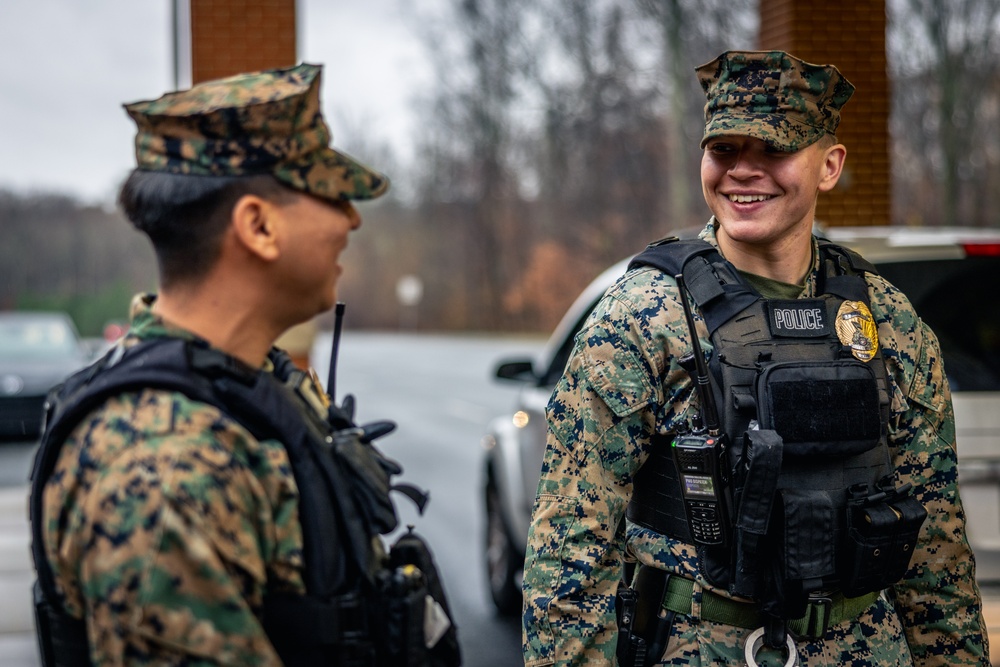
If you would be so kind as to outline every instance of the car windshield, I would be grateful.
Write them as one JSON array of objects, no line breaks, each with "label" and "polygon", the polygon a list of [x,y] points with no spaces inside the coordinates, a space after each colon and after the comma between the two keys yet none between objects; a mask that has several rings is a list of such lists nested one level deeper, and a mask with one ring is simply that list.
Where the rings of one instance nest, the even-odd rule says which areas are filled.
[{"label": "car windshield", "polygon": [[0,357],[18,359],[45,359],[71,356],[77,353],[78,342],[72,329],[63,320],[44,318],[46,319],[15,318],[0,320]]},{"label": "car windshield", "polygon": [[969,257],[964,259],[933,261],[883,263],[878,266],[880,273],[908,296],[920,317],[935,331],[941,343],[946,373],[953,391],[1000,391],[1000,311],[993,301],[1000,282],[1000,257]]}]

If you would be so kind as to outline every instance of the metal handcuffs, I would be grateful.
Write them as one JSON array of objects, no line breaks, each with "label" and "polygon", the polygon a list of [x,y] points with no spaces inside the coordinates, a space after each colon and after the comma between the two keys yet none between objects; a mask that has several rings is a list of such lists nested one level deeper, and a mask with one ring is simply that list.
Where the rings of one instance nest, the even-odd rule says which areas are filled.
[{"label": "metal handcuffs", "polygon": [[[745,662],[747,667],[759,667],[755,657],[757,653],[764,644],[764,638],[765,630],[762,626],[749,635],[745,643],[744,650]],[[785,637],[788,657],[783,667],[795,667],[799,664],[797,651],[793,640],[787,633]]]}]

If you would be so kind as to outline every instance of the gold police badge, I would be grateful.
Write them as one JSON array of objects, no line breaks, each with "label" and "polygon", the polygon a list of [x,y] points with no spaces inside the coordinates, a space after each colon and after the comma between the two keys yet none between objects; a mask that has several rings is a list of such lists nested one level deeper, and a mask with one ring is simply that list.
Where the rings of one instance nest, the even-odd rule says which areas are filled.
[{"label": "gold police badge", "polygon": [[860,361],[867,362],[873,358],[878,348],[878,339],[877,328],[872,315],[866,304],[858,301],[845,301],[840,306],[835,322],[835,326],[839,340],[850,349],[853,355]]}]

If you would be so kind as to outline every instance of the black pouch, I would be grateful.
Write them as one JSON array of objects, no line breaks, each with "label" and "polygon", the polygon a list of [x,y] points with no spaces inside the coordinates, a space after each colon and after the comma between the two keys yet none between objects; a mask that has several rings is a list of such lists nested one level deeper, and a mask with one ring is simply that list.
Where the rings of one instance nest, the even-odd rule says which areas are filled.
[{"label": "black pouch", "polygon": [[883,589],[901,580],[908,568],[921,526],[928,513],[923,506],[911,496],[909,483],[895,489],[883,480],[877,492],[869,495],[862,491],[853,490],[848,505],[848,540],[840,557],[842,586],[845,596],[854,597]]},{"label": "black pouch", "polygon": [[428,651],[424,636],[424,622],[426,611],[427,585],[422,572],[415,565],[405,565],[389,571],[385,574],[384,588],[384,641],[378,649],[382,655],[379,664],[407,667],[423,667],[428,664]]},{"label": "black pouch", "polygon": [[776,528],[773,534],[773,561],[767,565],[772,576],[765,578],[765,609],[779,618],[788,619],[800,618],[806,613],[809,594],[825,587],[837,574],[834,551],[829,545],[834,529],[836,512],[830,495],[825,490],[807,489],[779,489],[775,502]]},{"label": "black pouch", "polygon": [[389,553],[389,566],[386,578],[387,648],[391,659],[385,664],[406,666],[455,667],[461,664],[461,655],[454,618],[449,608],[440,575],[432,554],[426,542],[411,529],[394,543]]},{"label": "black pouch", "polygon": [[730,592],[736,595],[757,600],[762,593],[762,569],[765,562],[772,558],[767,546],[767,539],[773,512],[779,473],[782,467],[783,445],[781,437],[774,430],[757,430],[747,432],[744,437],[745,447],[742,470],[738,480],[738,494],[736,499],[735,542],[735,563]]}]

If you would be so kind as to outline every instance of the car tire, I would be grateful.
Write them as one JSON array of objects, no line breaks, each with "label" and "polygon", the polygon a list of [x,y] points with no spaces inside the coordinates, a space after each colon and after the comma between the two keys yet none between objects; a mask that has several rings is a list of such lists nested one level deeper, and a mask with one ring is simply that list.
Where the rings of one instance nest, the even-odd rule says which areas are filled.
[{"label": "car tire", "polygon": [[485,557],[487,581],[492,599],[499,613],[504,616],[514,616],[521,614],[522,604],[522,596],[520,584],[520,576],[523,566],[523,554],[516,551],[503,515],[499,498],[495,486],[488,482],[485,495],[486,509]]}]

